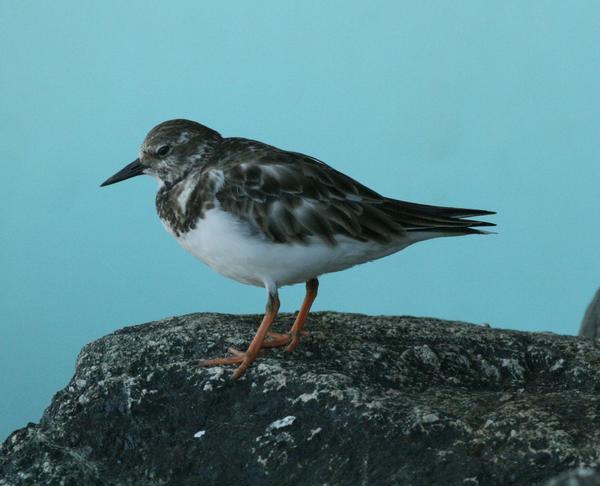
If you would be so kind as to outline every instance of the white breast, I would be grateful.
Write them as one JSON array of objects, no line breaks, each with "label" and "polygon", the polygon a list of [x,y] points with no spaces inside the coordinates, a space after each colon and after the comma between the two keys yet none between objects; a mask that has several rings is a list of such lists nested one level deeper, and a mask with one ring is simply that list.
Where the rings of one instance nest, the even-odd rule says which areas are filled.
[{"label": "white breast", "polygon": [[338,244],[332,247],[315,238],[308,244],[289,244],[275,243],[253,233],[247,224],[219,208],[215,208],[206,212],[203,219],[199,220],[195,229],[176,238],[183,247],[220,274],[246,284],[261,286],[280,286],[303,282],[323,274],[337,271],[391,254],[414,242],[407,239],[386,246],[373,242],[360,242],[346,237],[338,238]]}]

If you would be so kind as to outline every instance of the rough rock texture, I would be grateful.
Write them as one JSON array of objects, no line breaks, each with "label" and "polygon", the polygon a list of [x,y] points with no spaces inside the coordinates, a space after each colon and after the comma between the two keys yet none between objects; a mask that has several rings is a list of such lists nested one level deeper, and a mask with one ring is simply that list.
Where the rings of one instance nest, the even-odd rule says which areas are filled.
[{"label": "rough rock texture", "polygon": [[596,469],[581,467],[580,468],[572,469],[564,472],[547,482],[545,486],[600,486],[600,475]]},{"label": "rough rock texture", "polygon": [[[273,349],[238,382],[228,380],[232,368],[198,368],[198,359],[223,355],[228,345],[243,347],[254,333],[260,316],[195,314],[123,329],[85,346],[78,359],[74,378],[65,389],[57,393],[40,422],[15,431],[0,448],[0,484],[135,485],[273,484],[386,485],[597,484],[598,474],[594,470],[600,458],[600,351],[593,340],[562,336],[498,330],[482,326],[424,318],[382,317],[328,313],[312,314],[308,326],[312,333],[292,355]],[[279,331],[290,326],[291,315],[280,319]]]},{"label": "rough rock texture", "polygon": [[600,288],[596,293],[593,299],[589,305],[583,318],[579,333],[580,336],[595,339],[600,339]]}]

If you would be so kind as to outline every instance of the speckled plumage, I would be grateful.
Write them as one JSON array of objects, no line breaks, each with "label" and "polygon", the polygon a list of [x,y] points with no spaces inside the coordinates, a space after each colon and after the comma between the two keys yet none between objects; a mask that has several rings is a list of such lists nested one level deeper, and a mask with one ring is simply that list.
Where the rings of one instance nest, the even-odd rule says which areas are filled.
[{"label": "speckled plumage", "polygon": [[[467,218],[494,213],[487,211],[416,204],[385,197],[313,157],[277,148],[257,141],[241,138],[224,138],[217,132],[193,121],[171,120],[156,126],[149,132],[140,150],[140,158],[102,184],[107,185],[141,174],[153,175],[160,183],[155,206],[162,222],[183,247],[221,274],[247,284],[264,286],[268,293],[267,320],[263,322],[267,330],[278,309],[277,289],[284,285],[307,282],[306,311],[293,327],[293,341],[297,336],[316,294],[317,278],[323,274],[341,270],[394,253],[416,242],[437,237],[487,233],[476,228],[493,224]],[[265,333],[259,332],[261,343],[251,345],[254,354],[263,344]]]},{"label": "speckled plumage", "polygon": [[[257,141],[240,138],[223,138],[214,131],[191,122],[178,120],[161,129],[164,123],[151,131],[144,146],[152,147],[170,139],[177,140],[182,133],[198,132],[196,145],[190,137],[180,155],[189,158],[191,163],[178,173],[179,177],[162,185],[157,195],[157,209],[161,219],[168,221],[177,235],[193,229],[206,210],[214,207],[215,199],[224,210],[242,219],[275,243],[298,242],[306,243],[312,235],[334,246],[337,237],[343,235],[362,241],[388,242],[410,231],[454,232],[467,234],[479,232],[472,227],[491,224],[461,218],[492,213],[486,211],[430,206],[405,202],[384,197],[315,158],[295,152],[286,151]],[[177,199],[191,180],[195,185],[183,209]],[[220,171],[224,177],[221,185],[214,175]],[[164,164],[173,171],[175,164]]]}]

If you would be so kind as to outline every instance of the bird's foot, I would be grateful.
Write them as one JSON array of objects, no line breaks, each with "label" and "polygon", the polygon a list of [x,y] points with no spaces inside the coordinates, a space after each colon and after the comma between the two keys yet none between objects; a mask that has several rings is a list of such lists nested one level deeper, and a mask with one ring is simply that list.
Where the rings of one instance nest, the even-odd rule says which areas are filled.
[{"label": "bird's foot", "polygon": [[292,338],[289,333],[283,333],[269,332],[266,337],[262,344],[262,348],[271,348],[280,347],[288,345]]},{"label": "bird's foot", "polygon": [[309,334],[305,331],[304,331],[300,333],[294,333],[291,335],[291,339],[286,349],[286,352],[290,353],[295,350],[295,349],[300,343],[300,337],[308,335]]},{"label": "bird's foot", "polygon": [[[206,367],[240,364],[233,374],[231,379],[235,380],[238,379],[256,359],[259,353],[243,352],[231,347],[227,349],[231,356],[201,361],[199,366]],[[308,335],[308,332],[304,331],[298,333],[281,333],[269,332],[266,338],[263,342],[260,349],[287,346],[286,351],[291,352],[296,348],[300,341],[300,337]]]},{"label": "bird's foot", "polygon": [[201,361],[199,366],[205,367],[209,367],[223,365],[239,364],[238,368],[234,372],[231,378],[233,380],[237,380],[255,360],[258,354],[252,354],[244,352],[243,352],[231,347],[227,349],[232,356]]},{"label": "bird's foot", "polygon": [[291,352],[297,347],[300,342],[300,337],[309,335],[309,333],[305,331],[301,331],[300,333],[281,333],[269,332],[265,340],[262,345],[263,348],[271,348],[278,347],[287,346],[286,351]]},{"label": "bird's foot", "polygon": [[224,365],[237,364],[242,362],[244,357],[246,353],[238,350],[234,348],[230,347],[227,351],[232,354],[232,356],[201,361],[200,366],[204,367],[208,367]]}]

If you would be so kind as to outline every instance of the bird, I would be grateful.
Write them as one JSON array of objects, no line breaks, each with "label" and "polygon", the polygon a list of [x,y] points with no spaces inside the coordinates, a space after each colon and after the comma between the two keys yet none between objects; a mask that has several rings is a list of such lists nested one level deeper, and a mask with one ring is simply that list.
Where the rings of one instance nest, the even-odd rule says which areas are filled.
[{"label": "bird", "polygon": [[[145,174],[157,179],[156,209],[163,225],[182,247],[220,274],[244,284],[266,288],[267,297],[265,314],[253,339],[245,351],[229,348],[229,356],[201,361],[201,366],[237,365],[231,379],[240,379],[264,348],[284,347],[291,353],[306,334],[304,325],[318,291],[320,276],[391,255],[417,242],[439,237],[492,233],[478,228],[496,225],[472,218],[496,213],[492,211],[418,204],[386,197],[314,157],[278,148],[256,140],[236,137],[224,137],[215,130],[191,120],[175,119],[160,123],[149,131],[142,144],[136,159],[102,183],[102,187]],[[305,298],[288,333],[269,332],[281,306],[277,292],[281,286],[306,284]]]}]

